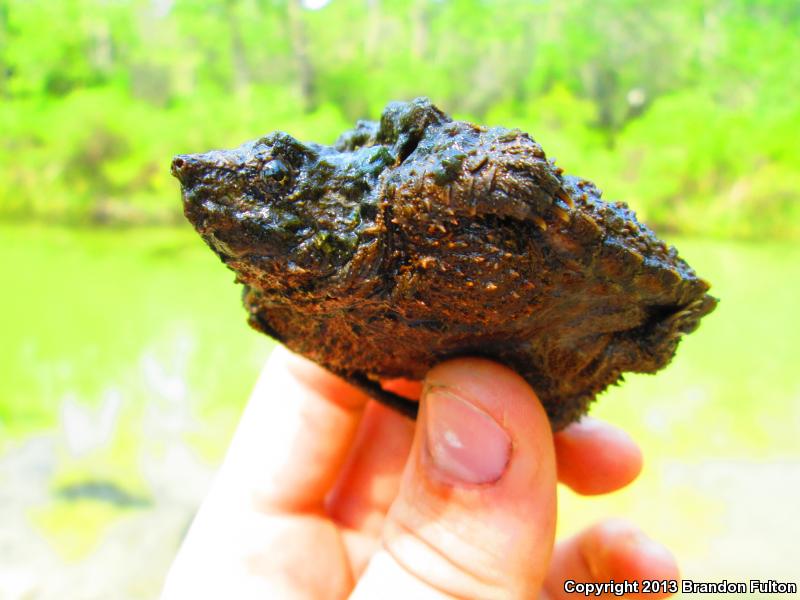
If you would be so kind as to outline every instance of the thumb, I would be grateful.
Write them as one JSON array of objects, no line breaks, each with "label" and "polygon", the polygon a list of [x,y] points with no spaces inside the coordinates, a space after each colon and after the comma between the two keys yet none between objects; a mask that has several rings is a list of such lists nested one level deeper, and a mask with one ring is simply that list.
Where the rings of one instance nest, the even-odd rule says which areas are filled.
[{"label": "thumb", "polygon": [[382,547],[371,560],[352,595],[353,599],[382,598],[536,598],[543,583],[553,543],[556,512],[556,472],[551,428],[543,408],[528,384],[511,370],[483,359],[457,359],[435,367],[426,378],[414,440],[399,492],[386,517]]}]

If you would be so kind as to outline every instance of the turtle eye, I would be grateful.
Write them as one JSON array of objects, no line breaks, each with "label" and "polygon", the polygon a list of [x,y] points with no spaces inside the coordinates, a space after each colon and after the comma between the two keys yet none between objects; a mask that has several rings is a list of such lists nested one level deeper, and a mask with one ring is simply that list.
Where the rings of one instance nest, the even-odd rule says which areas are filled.
[{"label": "turtle eye", "polygon": [[291,173],[289,169],[280,159],[275,159],[266,163],[263,167],[261,172],[261,176],[264,181],[268,183],[276,182],[280,183],[284,183]]}]

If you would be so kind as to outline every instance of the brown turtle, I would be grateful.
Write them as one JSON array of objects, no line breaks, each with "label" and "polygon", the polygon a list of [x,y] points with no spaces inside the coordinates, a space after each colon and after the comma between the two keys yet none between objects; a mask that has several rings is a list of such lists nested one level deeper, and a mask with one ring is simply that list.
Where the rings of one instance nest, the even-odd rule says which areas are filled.
[{"label": "brown turtle", "polygon": [[431,366],[450,357],[475,354],[502,362],[520,373],[538,393],[556,430],[581,416],[593,398],[626,371],[655,372],[670,362],[681,336],[692,331],[717,304],[704,281],[621,202],[604,202],[592,182],[563,174],[529,135],[516,129],[490,128],[453,120],[425,99],[387,105],[379,122],[360,122],[330,146],[301,142],[279,131],[231,150],[176,156],[171,168],[182,184],[185,214],[201,236],[244,285],[244,301],[251,325],[410,415],[417,406],[380,388],[381,378],[422,378]]}]

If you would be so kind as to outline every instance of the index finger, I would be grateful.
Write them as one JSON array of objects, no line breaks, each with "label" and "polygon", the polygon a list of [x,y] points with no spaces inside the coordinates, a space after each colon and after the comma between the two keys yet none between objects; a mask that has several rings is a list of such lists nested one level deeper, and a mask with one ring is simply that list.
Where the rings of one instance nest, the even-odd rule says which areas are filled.
[{"label": "index finger", "polygon": [[585,417],[579,421],[568,426],[554,435],[559,480],[581,495],[605,494],[620,489],[635,479],[642,469],[642,454],[638,446],[624,430],[609,423],[590,417]]},{"label": "index finger", "polygon": [[230,493],[245,493],[253,500],[255,510],[273,513],[301,513],[322,511],[325,496],[334,484],[354,439],[368,396],[311,361],[278,347],[271,355],[252,393],[219,474],[223,486]]}]

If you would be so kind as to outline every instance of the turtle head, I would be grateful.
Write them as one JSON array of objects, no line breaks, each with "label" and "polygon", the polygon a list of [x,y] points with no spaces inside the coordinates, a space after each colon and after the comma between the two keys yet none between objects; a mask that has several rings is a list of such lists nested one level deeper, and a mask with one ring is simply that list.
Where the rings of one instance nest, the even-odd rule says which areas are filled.
[{"label": "turtle head", "polygon": [[225,261],[290,254],[303,228],[303,220],[293,202],[297,188],[309,161],[314,159],[315,151],[288,135],[278,132],[230,150],[216,150],[201,154],[177,155],[172,162],[172,174],[181,181],[184,212],[187,218],[216,253]]},{"label": "turtle head", "polygon": [[378,175],[391,159],[383,148],[364,148],[343,156],[315,144],[305,144],[282,132],[276,132],[234,149],[176,156],[172,163],[172,174],[181,182],[184,214],[215,253],[247,283],[264,288],[266,279],[294,286],[321,285],[341,270],[355,254],[362,232],[374,222],[377,210],[373,193]]}]

